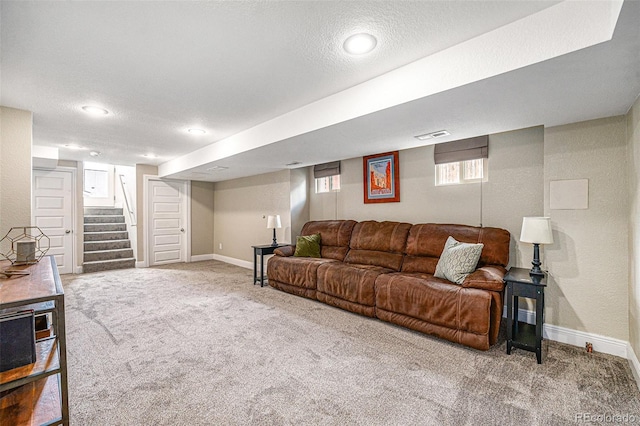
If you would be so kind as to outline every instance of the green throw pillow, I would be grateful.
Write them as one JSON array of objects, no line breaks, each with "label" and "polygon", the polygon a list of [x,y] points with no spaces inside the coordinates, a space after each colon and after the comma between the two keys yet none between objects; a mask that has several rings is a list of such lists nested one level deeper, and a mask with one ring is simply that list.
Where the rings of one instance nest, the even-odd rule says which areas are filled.
[{"label": "green throw pillow", "polygon": [[484,246],[482,243],[476,244],[458,242],[453,237],[449,236],[445,244],[443,251],[437,264],[434,276],[440,278],[446,279],[460,285],[470,273],[474,272],[481,255],[482,250]]},{"label": "green throw pillow", "polygon": [[320,234],[312,234],[314,235],[302,236],[298,236],[296,242],[296,247],[295,251],[294,256],[299,257],[308,257],[321,258],[320,248],[320,244],[321,240]]}]

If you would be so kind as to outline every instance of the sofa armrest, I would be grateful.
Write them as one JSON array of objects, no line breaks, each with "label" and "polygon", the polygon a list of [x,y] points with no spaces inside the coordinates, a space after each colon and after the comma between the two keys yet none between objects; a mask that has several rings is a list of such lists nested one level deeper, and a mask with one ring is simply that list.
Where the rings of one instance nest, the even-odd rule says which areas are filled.
[{"label": "sofa armrest", "polygon": [[506,273],[506,269],[500,266],[494,266],[484,266],[478,269],[469,275],[467,277],[462,284],[462,287],[481,289],[500,292],[504,290],[504,285],[503,278]]},{"label": "sofa armrest", "polygon": [[278,256],[287,257],[293,256],[294,255],[296,246],[294,245],[288,245],[290,246],[286,246],[280,247],[274,250],[274,254]]}]

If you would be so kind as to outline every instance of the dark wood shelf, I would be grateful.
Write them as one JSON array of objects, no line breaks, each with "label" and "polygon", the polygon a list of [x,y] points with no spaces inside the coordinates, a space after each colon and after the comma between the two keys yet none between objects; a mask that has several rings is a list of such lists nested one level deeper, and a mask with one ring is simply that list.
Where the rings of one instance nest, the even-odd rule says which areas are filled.
[{"label": "dark wood shelf", "polygon": [[[21,267],[28,275],[0,280],[0,311],[5,312],[33,309],[37,313],[50,313],[52,321],[48,329],[43,331],[38,335],[54,335],[36,341],[36,362],[0,373],[0,424],[15,426],[32,426],[69,425],[67,372],[66,359],[66,340],[64,306],[64,293],[54,257],[45,255],[38,263]],[[9,262],[0,261],[0,268],[8,267]]]},{"label": "dark wood shelf", "polygon": [[0,373],[0,389],[11,389],[29,381],[33,378],[39,376],[44,376],[58,372],[60,367],[58,352],[58,346],[56,337],[36,342],[36,362],[31,364],[5,371]]},{"label": "dark wood shelf", "polygon": [[46,378],[32,382],[8,391],[5,391],[0,399],[0,417],[3,425],[23,425],[34,426],[62,424],[60,397],[59,375],[53,375]]}]

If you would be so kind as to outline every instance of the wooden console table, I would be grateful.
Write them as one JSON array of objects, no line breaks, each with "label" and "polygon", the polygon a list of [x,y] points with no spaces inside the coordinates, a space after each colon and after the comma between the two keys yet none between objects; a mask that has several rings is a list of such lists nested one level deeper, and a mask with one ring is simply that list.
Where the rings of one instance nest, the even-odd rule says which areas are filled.
[{"label": "wooden console table", "polygon": [[[67,371],[64,302],[64,294],[54,256],[45,256],[37,264],[25,266],[14,266],[10,269],[29,271],[29,275],[0,279],[0,313],[5,313],[31,309],[37,314],[51,313],[53,336],[36,341],[36,362],[0,373],[0,423],[10,425],[69,425]],[[7,269],[11,264],[4,260],[0,265],[0,269]]]}]

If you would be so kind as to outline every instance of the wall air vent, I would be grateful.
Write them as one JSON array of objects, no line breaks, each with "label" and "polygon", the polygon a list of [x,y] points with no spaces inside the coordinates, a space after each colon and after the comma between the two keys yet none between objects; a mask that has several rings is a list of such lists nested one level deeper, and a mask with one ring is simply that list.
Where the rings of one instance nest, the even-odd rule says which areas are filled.
[{"label": "wall air vent", "polygon": [[206,171],[211,172],[216,172],[226,170],[228,169],[228,167],[220,166],[213,166],[208,168],[207,167]]},{"label": "wall air vent", "polygon": [[441,137],[450,135],[449,131],[444,130],[440,130],[440,131],[433,132],[415,136],[413,136],[417,139],[422,140],[426,140]]}]

